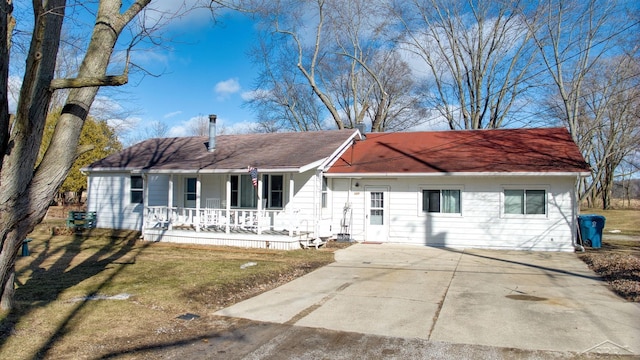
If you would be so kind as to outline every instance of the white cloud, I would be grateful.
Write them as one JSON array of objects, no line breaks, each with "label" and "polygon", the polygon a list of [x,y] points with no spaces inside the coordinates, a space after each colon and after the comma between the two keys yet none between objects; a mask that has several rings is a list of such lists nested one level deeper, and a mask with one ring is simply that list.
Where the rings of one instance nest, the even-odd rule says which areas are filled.
[{"label": "white cloud", "polygon": [[240,85],[237,78],[232,78],[217,83],[214,88],[214,92],[219,96],[224,97],[236,93],[240,91]]},{"label": "white cloud", "polygon": [[[230,118],[218,117],[216,122],[217,132],[218,135],[238,134],[252,133],[258,127],[257,123],[248,120],[240,121],[232,121]],[[172,126],[169,130],[167,136],[172,137],[193,136],[192,129],[196,126],[197,122],[202,121],[203,116],[199,115],[190,118],[190,119],[182,121],[176,125]],[[205,118],[208,124],[208,118]]]},{"label": "white cloud", "polygon": [[212,2],[201,0],[185,0],[181,1],[171,0],[155,0],[145,9],[144,16],[146,24],[158,22],[165,23],[172,27],[186,26],[191,27],[210,23],[212,18],[212,12],[207,6]]},{"label": "white cloud", "polygon": [[116,114],[122,114],[126,112],[124,108],[115,100],[110,97],[103,95],[97,95],[94,101],[91,106],[90,111],[90,115],[94,116],[100,119],[115,117],[119,116]]},{"label": "white cloud", "polygon": [[225,127],[222,129],[224,134],[244,134],[253,132],[258,126],[258,124],[254,122],[248,121],[244,121],[240,122],[237,122],[228,127]]},{"label": "white cloud", "polygon": [[257,89],[259,90],[246,91],[241,93],[241,98],[245,101],[250,101],[256,99],[264,98],[268,98],[271,94],[271,90],[261,89]]},{"label": "white cloud", "polygon": [[182,114],[182,111],[173,111],[175,112],[171,112],[164,115],[163,118],[168,119],[166,118],[171,118],[176,116]]},{"label": "white cloud", "polygon": [[[208,117],[202,115],[198,115],[185,120],[180,121],[177,125],[172,126],[169,130],[167,136],[174,137],[193,136],[193,129],[199,128],[198,124],[204,121],[208,125]],[[218,118],[217,123],[219,125],[221,121]]]},{"label": "white cloud", "polygon": [[113,129],[114,129],[119,136],[123,136],[127,133],[137,128],[142,121],[142,119],[138,117],[128,117],[126,118],[112,118],[107,120],[107,124]]},{"label": "white cloud", "polygon": [[171,127],[168,132],[167,136],[170,137],[182,137],[187,136],[187,128],[185,124],[181,122],[181,124],[174,126]]}]

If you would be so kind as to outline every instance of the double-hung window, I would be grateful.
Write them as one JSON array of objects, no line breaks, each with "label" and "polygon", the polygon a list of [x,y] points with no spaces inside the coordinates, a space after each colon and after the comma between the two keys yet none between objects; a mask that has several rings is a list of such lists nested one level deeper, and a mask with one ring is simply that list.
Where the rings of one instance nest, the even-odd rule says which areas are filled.
[{"label": "double-hung window", "polygon": [[322,177],[321,206],[323,208],[327,208],[328,206],[328,190],[327,181],[328,181],[326,177]]},{"label": "double-hung window", "polygon": [[197,178],[185,178],[184,197],[184,206],[190,208],[194,208],[196,205],[196,201],[197,193],[196,189],[197,183]]},{"label": "double-hung window", "polygon": [[525,189],[504,189],[504,213],[507,214],[534,215],[542,215],[546,214],[546,191],[538,189],[531,190]]},{"label": "double-hung window", "polygon": [[242,208],[256,208],[257,204],[257,198],[256,191],[251,178],[250,175],[232,175],[230,179],[231,185],[231,207]]},{"label": "double-hung window", "polygon": [[143,186],[143,177],[139,175],[132,175],[130,178],[130,203],[135,204],[139,204],[143,203],[143,195],[144,191]]},{"label": "double-hung window", "polygon": [[265,206],[267,208],[283,208],[284,188],[284,179],[283,175],[274,175],[266,174],[262,176],[263,186],[263,197],[266,201]]},{"label": "double-hung window", "polygon": [[461,214],[461,191],[457,189],[422,189],[422,213],[438,213]]}]

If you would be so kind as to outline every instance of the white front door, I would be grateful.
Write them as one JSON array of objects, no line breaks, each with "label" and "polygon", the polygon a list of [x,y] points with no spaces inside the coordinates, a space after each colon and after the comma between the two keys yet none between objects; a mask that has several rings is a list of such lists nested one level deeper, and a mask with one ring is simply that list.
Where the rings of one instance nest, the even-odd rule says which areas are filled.
[{"label": "white front door", "polygon": [[388,187],[365,187],[365,192],[366,196],[365,203],[365,211],[366,241],[387,241],[389,229],[388,222]]}]

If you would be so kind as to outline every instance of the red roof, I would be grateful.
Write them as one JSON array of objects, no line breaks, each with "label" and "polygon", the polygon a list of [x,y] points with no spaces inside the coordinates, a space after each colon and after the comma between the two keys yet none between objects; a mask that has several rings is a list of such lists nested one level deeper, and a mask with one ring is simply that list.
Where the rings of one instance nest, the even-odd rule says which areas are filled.
[{"label": "red roof", "polygon": [[509,129],[420,132],[374,133],[366,134],[366,140],[355,142],[328,171],[329,174],[402,173],[459,173],[542,172],[546,173],[557,172],[589,172],[590,169],[570,135],[565,128],[543,128],[539,129]]}]

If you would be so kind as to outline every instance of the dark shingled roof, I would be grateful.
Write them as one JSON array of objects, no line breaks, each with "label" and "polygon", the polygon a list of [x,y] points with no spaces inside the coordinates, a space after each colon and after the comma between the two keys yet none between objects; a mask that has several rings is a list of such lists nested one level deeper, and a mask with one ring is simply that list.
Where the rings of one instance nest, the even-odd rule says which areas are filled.
[{"label": "dark shingled roof", "polygon": [[452,173],[549,172],[589,172],[590,169],[567,130],[563,128],[546,128],[544,129],[513,129],[446,131],[398,133],[367,133],[366,140],[357,142],[351,149],[347,149],[338,161],[328,170],[329,174],[388,173]]},{"label": "dark shingled roof", "polygon": [[123,169],[160,171],[167,170],[200,171],[204,170],[221,171],[245,169],[249,166],[265,169],[286,169],[303,167],[328,157],[357,132],[355,129],[344,130],[234,135],[220,135],[216,137],[216,149],[212,153],[207,150],[208,140],[206,136],[149,139],[93,163],[85,168],[90,171]]}]

